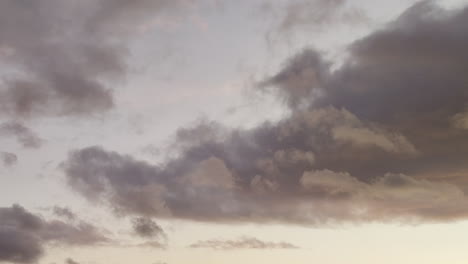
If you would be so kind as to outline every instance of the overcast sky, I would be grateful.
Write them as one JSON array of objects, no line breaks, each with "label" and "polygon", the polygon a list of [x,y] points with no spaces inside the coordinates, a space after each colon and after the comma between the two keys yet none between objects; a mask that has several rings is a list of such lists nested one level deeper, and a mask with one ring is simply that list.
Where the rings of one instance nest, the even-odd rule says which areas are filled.
[{"label": "overcast sky", "polygon": [[0,263],[128,264],[311,263],[384,263],[466,263],[468,242],[468,137],[468,2],[464,0],[419,1],[315,0],[0,0]]}]

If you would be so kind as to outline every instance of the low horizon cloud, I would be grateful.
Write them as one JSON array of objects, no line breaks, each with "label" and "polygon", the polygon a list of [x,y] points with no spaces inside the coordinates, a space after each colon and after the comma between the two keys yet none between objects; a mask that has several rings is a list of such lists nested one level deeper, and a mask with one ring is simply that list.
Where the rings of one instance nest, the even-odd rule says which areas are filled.
[{"label": "low horizon cloud", "polygon": [[189,245],[189,248],[195,249],[206,248],[216,250],[227,250],[250,249],[263,249],[261,250],[270,249],[298,249],[299,247],[287,242],[275,242],[263,241],[253,237],[244,236],[238,239],[234,240],[210,239],[212,240],[201,240]]}]

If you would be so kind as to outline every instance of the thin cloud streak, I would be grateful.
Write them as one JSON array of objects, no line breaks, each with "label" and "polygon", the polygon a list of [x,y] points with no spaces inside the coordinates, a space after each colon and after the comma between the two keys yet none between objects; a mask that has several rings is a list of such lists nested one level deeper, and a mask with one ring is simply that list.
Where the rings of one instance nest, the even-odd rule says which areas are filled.
[{"label": "thin cloud streak", "polygon": [[189,248],[198,249],[202,248],[206,248],[216,250],[229,250],[252,249],[263,249],[261,250],[270,249],[298,249],[299,247],[287,242],[275,242],[263,241],[253,237],[242,237],[235,240],[221,240],[217,239],[198,241],[190,245],[189,244]]}]

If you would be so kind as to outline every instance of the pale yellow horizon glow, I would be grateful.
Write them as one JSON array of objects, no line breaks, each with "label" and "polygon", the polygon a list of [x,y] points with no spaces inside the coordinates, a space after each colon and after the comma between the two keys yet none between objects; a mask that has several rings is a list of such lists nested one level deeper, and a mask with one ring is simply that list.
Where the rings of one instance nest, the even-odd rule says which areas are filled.
[{"label": "pale yellow horizon glow", "polygon": [[[339,264],[343,263],[360,264],[375,264],[414,263],[437,264],[443,263],[460,264],[465,264],[468,257],[468,237],[464,236],[468,231],[468,221],[454,223],[406,225],[396,224],[377,224],[345,225],[338,227],[328,227],[322,228],[274,225],[214,225],[187,223],[182,222],[166,223],[171,239],[168,249],[103,247],[98,250],[94,247],[75,248],[73,249],[57,247],[49,249],[47,256],[39,263],[61,263],[64,259],[71,257],[81,263],[101,263],[124,264],[133,263],[208,264],[236,264],[240,263],[249,264],[263,263],[276,264],[290,263],[305,264],[316,263]],[[231,250],[191,249],[187,246],[198,240],[215,239],[233,239],[248,235],[267,241],[277,242],[282,241],[289,242],[301,248],[295,249],[247,249]]]}]

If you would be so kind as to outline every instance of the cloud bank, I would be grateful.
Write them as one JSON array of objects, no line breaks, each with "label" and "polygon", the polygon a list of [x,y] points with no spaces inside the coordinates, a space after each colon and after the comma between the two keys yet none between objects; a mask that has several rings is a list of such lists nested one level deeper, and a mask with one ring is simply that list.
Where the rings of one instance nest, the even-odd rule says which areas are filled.
[{"label": "cloud bank", "polygon": [[92,202],[101,202],[119,213],[136,216],[182,219],[209,222],[277,222],[310,225],[322,225],[346,222],[387,221],[415,222],[428,221],[447,221],[464,219],[468,216],[467,181],[468,134],[467,125],[468,80],[464,72],[468,67],[468,39],[465,26],[468,22],[468,7],[457,10],[445,10],[431,2],[425,1],[415,4],[387,26],[351,44],[348,49],[348,58],[338,70],[332,70],[330,63],[317,51],[306,49],[291,58],[278,73],[258,83],[261,89],[271,89],[289,108],[290,114],[276,123],[264,123],[249,130],[225,128],[214,122],[179,130],[174,148],[180,155],[161,164],[153,164],[95,146],[72,151],[62,166],[70,186]]}]

